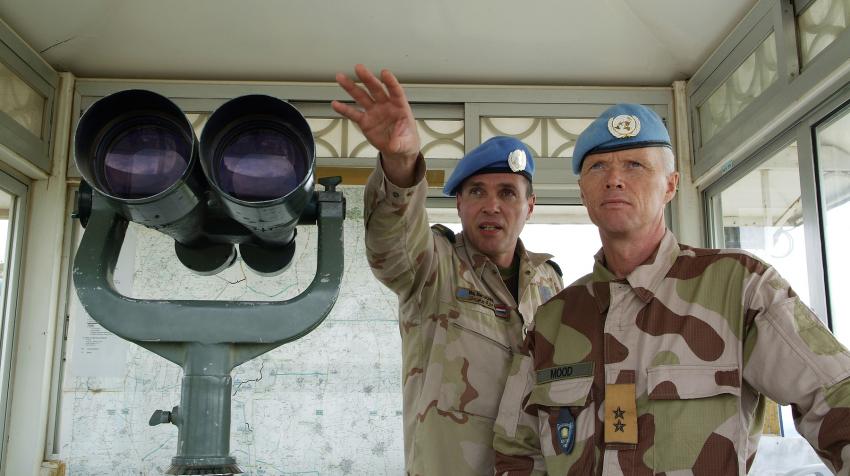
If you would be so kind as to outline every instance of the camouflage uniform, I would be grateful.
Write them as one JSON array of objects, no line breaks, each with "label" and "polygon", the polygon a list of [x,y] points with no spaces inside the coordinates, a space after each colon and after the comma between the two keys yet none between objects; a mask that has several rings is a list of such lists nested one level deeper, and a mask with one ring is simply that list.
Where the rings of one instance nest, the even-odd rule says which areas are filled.
[{"label": "camouflage uniform", "polygon": [[[771,267],[743,251],[698,249],[679,244],[668,230],[656,254],[622,280],[617,280],[603,265],[601,252],[597,256],[593,273],[575,282],[538,310],[534,329],[528,332],[526,355],[515,355],[496,425],[496,474],[525,475],[546,472],[555,475],[744,475],[753,461],[763,424],[765,396],[793,406],[796,426],[828,466],[841,476],[850,472],[850,355]],[[605,431],[611,422],[614,436],[623,412],[606,406],[608,384],[635,384],[632,402],[636,401],[636,444],[605,444]],[[564,424],[574,420],[574,442],[570,452]]]},{"label": "camouflage uniform", "polygon": [[424,178],[424,161],[420,159],[417,175],[418,185],[411,188],[399,188],[386,179],[379,163],[368,182],[365,193],[365,217],[367,258],[376,277],[399,296],[399,318],[403,355],[403,403],[406,467],[409,474],[428,475],[493,474],[493,425],[513,353],[522,341],[523,329],[531,320],[537,307],[563,287],[560,277],[546,262],[550,255],[527,252],[519,242],[519,306],[505,286],[495,265],[458,235],[454,240],[429,228],[425,207],[427,184]]}]

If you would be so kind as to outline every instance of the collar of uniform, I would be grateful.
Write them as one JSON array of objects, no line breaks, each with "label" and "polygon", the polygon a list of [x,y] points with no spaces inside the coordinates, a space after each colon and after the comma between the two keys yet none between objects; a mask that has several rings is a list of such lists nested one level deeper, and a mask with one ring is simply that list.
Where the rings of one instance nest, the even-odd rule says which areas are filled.
[{"label": "collar of uniform", "polygon": [[[458,248],[464,248],[465,253],[460,253],[466,260],[472,269],[475,275],[481,278],[486,270],[488,263],[498,270],[495,264],[485,255],[481,252],[469,241],[465,240],[465,234],[462,232],[457,235],[455,246]],[[523,273],[542,264],[547,260],[554,256],[546,253],[536,253],[528,251],[524,246],[521,239],[518,239],[515,253],[519,256],[519,263],[518,272]]]},{"label": "collar of uniform", "polygon": [[[678,256],[680,251],[677,240],[670,230],[666,230],[665,234],[655,252],[643,263],[637,267],[623,280],[628,283],[638,297],[644,302],[648,302],[653,298],[658,287],[662,282]],[[604,253],[601,248],[596,255],[592,277],[594,293],[594,297],[601,313],[608,308],[610,298],[609,283],[617,280],[614,274],[604,266]]]},{"label": "collar of uniform", "polygon": [[604,266],[604,250],[600,248],[600,250],[596,253],[594,262],[593,271],[591,275],[591,285],[593,292],[593,296],[596,302],[599,312],[602,313],[606,311],[610,302],[610,295],[609,282],[616,280],[615,275]]},{"label": "collar of uniform", "polygon": [[644,303],[648,302],[653,298],[658,287],[662,282],[678,256],[680,251],[677,240],[670,230],[666,230],[665,234],[656,250],[656,252],[629,274],[626,279],[637,295]]}]

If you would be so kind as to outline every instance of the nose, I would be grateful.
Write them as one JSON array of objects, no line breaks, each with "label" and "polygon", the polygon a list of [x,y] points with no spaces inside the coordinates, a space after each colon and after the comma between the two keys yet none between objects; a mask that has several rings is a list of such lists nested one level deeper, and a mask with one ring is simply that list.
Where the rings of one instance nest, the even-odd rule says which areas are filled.
[{"label": "nose", "polygon": [[498,197],[494,194],[490,194],[485,198],[482,210],[487,213],[499,213],[500,209],[500,202]]},{"label": "nose", "polygon": [[605,185],[608,190],[613,188],[620,189],[624,189],[624,183],[622,178],[622,174],[618,167],[610,167],[606,175],[605,180]]}]

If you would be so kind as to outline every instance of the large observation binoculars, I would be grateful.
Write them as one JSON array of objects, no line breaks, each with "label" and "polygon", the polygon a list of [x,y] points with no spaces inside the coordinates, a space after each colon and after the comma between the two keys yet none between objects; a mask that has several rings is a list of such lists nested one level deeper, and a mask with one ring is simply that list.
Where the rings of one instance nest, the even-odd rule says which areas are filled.
[{"label": "large observation binoculars", "polygon": [[239,97],[221,105],[208,119],[199,142],[189,121],[179,107],[163,96],[144,90],[127,90],[105,97],[91,106],[81,118],[76,132],[75,147],[77,166],[85,181],[104,198],[107,204],[124,218],[161,231],[175,239],[175,252],[183,264],[199,274],[216,274],[234,262],[236,244],[244,263],[260,275],[274,275],[286,269],[294,253],[294,240],[297,222],[315,222],[314,168],[315,148],[309,126],[303,116],[290,104],[270,96],[252,95]]},{"label": "large observation binoculars", "polygon": [[[182,475],[229,475],[243,472],[229,453],[231,372],[238,365],[309,333],[328,315],[338,295],[343,272],[343,227],[345,200],[336,188],[339,176],[318,180],[325,190],[314,191],[314,145],[308,123],[293,106],[272,97],[255,95],[239,97],[224,104],[211,115],[198,142],[187,118],[173,102],[150,91],[130,90],[107,96],[91,106],[80,119],[75,138],[76,163],[84,179],[78,196],[77,214],[85,228],[74,262],[73,277],[79,300],[89,315],[104,328],[183,367],[180,405],[169,411],[156,410],[149,424],[172,423],[178,427],[177,452],[166,474]],[[129,220],[160,231],[174,238],[177,257],[184,265],[201,274],[214,274],[235,262],[237,245],[244,263],[262,275],[278,274],[288,266],[294,254],[296,225],[317,224],[318,232],[316,274],[304,292],[286,301],[143,300],[119,294],[112,279]]]}]

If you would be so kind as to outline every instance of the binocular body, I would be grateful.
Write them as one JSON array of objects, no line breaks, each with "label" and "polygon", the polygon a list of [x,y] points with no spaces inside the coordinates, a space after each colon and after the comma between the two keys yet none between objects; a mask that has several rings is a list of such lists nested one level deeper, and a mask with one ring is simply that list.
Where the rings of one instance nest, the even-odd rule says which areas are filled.
[{"label": "binocular body", "polygon": [[236,254],[233,245],[239,245],[244,263],[261,275],[273,275],[285,270],[292,256],[297,223],[315,222],[314,183],[315,146],[309,126],[303,116],[290,104],[270,96],[248,95],[231,100],[221,106],[208,118],[199,142],[190,123],[178,106],[163,96],[144,90],[126,90],[103,98],[92,105],[81,118],[75,136],[76,164],[86,183],[99,193],[114,210],[127,219],[162,232],[174,238],[177,255],[183,264],[199,274],[215,274],[233,263]]},{"label": "binocular body", "polygon": [[[210,116],[199,142],[183,112],[169,100],[150,91],[131,90],[110,95],[93,104],[81,118],[76,135],[76,160],[83,179],[76,212],[85,228],[74,262],[73,277],[79,300],[90,316],[106,329],[183,367],[180,405],[169,411],[156,410],[149,424],[172,423],[178,427],[177,452],[166,474],[241,474],[235,458],[229,455],[231,372],[238,365],[311,332],[328,315],[338,296],[343,272],[343,224],[346,201],[336,189],[340,177],[321,178],[324,191],[314,191],[314,143],[305,118],[289,104],[268,96],[244,96],[227,102]],[[160,231],[174,238],[176,254],[182,263],[199,274],[213,274],[235,262],[237,244],[244,263],[262,275],[278,274],[288,266],[294,253],[296,224],[318,225],[317,270],[311,284],[299,295],[281,302],[174,300],[141,300],[119,294],[111,281],[129,220]]]}]

